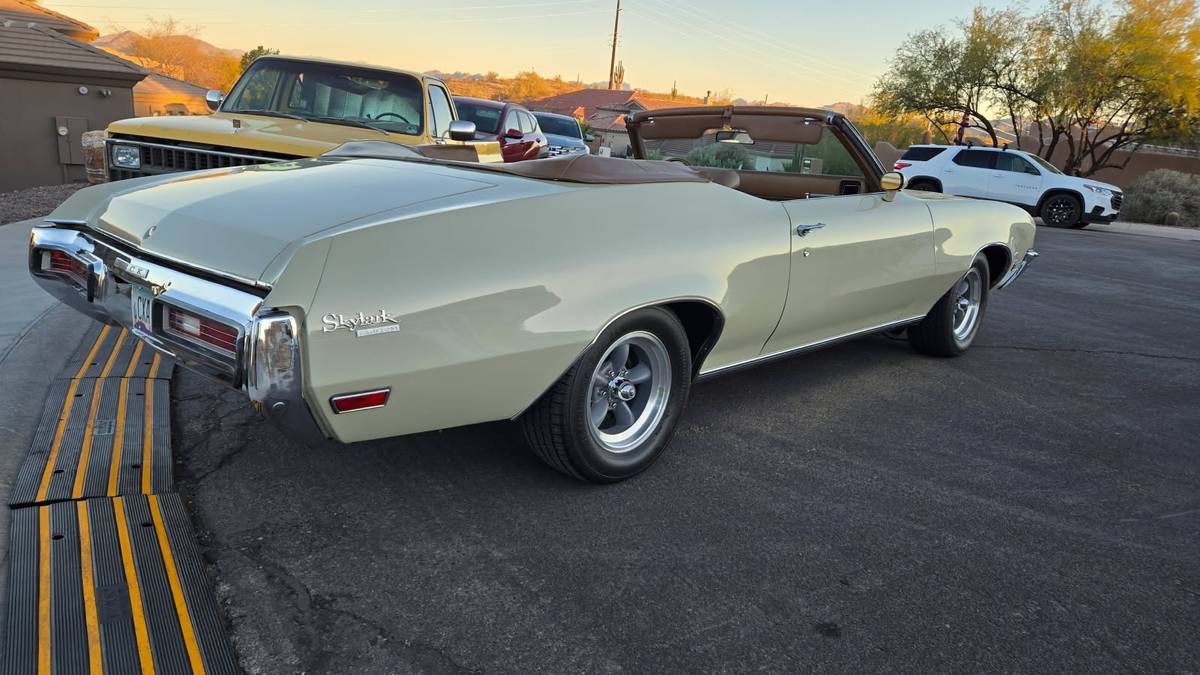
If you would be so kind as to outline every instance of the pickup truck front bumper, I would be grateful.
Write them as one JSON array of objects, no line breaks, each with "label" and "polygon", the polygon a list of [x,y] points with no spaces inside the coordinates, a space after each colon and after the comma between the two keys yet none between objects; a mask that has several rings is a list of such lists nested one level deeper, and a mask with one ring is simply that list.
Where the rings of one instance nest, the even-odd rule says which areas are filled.
[{"label": "pickup truck front bumper", "polygon": [[[262,297],[157,262],[85,230],[70,227],[48,226],[32,228],[28,261],[31,277],[47,292],[73,308],[103,323],[122,326],[149,346],[186,367],[245,392],[258,409],[286,434],[308,444],[326,438],[303,397],[300,320],[286,312],[264,310]],[[134,297],[150,298],[148,316],[135,317]]]}]

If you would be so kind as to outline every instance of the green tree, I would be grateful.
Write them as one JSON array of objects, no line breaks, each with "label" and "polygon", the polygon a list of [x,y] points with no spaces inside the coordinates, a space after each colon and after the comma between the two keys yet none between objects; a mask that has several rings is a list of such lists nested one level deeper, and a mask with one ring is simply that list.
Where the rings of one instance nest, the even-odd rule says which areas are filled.
[{"label": "green tree", "polygon": [[1106,168],[1123,168],[1144,143],[1195,144],[1200,128],[1200,19],[1196,0],[1122,0],[1115,15],[1093,0],[1056,0],[1041,11],[1027,16],[1016,10],[976,10],[972,18],[956,27],[923,31],[909,37],[874,90],[875,105],[885,114],[920,114],[942,131],[964,115],[997,144],[1001,143],[993,121],[1008,117],[1017,145],[1047,158],[1059,155],[1064,172],[1086,176]]},{"label": "green tree", "polygon": [[262,45],[258,46],[246,52],[241,56],[240,63],[240,72],[245,72],[254,61],[261,56],[276,55],[280,53],[278,49],[267,48]]}]

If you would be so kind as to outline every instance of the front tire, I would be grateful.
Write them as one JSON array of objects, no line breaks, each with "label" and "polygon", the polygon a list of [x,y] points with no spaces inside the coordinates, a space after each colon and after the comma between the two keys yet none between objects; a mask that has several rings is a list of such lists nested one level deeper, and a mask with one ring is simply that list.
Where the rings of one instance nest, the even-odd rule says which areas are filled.
[{"label": "front tire", "polygon": [[909,340],[917,351],[929,355],[945,357],[956,357],[965,353],[976,337],[986,309],[989,293],[989,269],[986,257],[979,254],[965,275],[944,295],[922,321],[908,329]]},{"label": "front tire", "polygon": [[610,325],[567,373],[521,418],[526,439],[536,455],[550,466],[567,475],[590,482],[611,483],[629,478],[649,468],[667,448],[690,393],[692,364],[688,337],[674,314],[663,308],[649,308],[621,317]]},{"label": "front tire", "polygon": [[1069,227],[1073,228],[1082,227],[1086,225],[1083,221],[1083,206],[1078,198],[1068,194],[1056,194],[1044,200],[1038,214],[1046,224],[1057,227]]}]

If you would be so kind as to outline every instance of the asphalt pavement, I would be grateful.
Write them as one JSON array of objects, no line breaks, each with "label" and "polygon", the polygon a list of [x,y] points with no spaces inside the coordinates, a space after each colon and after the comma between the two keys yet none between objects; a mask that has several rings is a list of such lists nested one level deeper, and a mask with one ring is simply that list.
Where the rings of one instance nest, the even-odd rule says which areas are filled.
[{"label": "asphalt pavement", "polygon": [[570,481],[537,462],[511,424],[492,424],[364,444],[307,449],[287,442],[253,417],[241,396],[181,370],[174,388],[177,476],[195,519],[243,665],[249,672],[694,672],[1197,671],[1200,649],[1200,242],[1039,228],[1040,259],[1018,284],[993,296],[980,337],[968,356],[950,361],[918,356],[903,342],[876,336],[698,385],[671,450],[651,471],[623,484],[599,488]]}]

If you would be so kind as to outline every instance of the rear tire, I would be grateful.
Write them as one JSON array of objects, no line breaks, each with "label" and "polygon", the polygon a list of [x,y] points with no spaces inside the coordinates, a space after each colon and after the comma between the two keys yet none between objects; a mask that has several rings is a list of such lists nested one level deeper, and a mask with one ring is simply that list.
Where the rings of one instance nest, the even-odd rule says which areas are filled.
[{"label": "rear tire", "polygon": [[989,292],[989,271],[987,259],[981,254],[976,258],[968,271],[937,303],[921,322],[908,328],[909,341],[917,351],[924,354],[943,357],[957,357],[966,352],[977,335],[985,313]]},{"label": "rear tire", "polygon": [[649,308],[626,315],[613,322],[573,366],[521,417],[526,439],[535,454],[553,468],[569,476],[589,482],[610,483],[630,478],[651,466],[667,448],[689,396],[692,372],[691,352],[686,333],[674,314],[662,308]]},{"label": "rear tire", "polygon": [[917,190],[936,193],[943,192],[937,183],[931,180],[927,179],[918,178],[908,185],[907,188],[913,190]]}]

